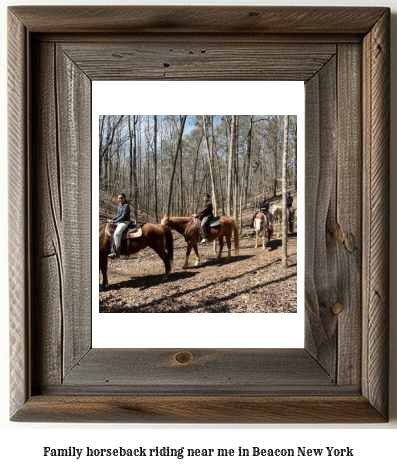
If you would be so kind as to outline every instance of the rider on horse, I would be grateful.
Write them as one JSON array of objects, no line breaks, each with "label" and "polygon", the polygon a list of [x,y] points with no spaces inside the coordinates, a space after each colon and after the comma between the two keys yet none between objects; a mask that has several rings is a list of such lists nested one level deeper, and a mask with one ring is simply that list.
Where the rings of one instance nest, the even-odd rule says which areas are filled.
[{"label": "rider on horse", "polygon": [[201,243],[206,243],[207,241],[207,233],[206,226],[209,221],[213,216],[213,208],[209,193],[205,193],[204,196],[204,203],[202,208],[200,212],[193,214],[193,217],[199,218],[201,222],[202,238]]},{"label": "rider on horse", "polygon": [[271,223],[273,222],[273,217],[271,213],[269,211],[270,203],[265,194],[263,194],[261,198],[262,198],[262,200],[259,205],[259,210],[253,215],[252,220],[251,227],[254,227],[254,220],[259,213],[264,213],[268,216],[270,224]]},{"label": "rider on horse", "polygon": [[108,258],[120,258],[120,254],[122,234],[125,229],[130,225],[130,207],[128,202],[124,193],[118,195],[119,206],[118,207],[117,215],[112,218],[107,220],[107,223],[117,223],[116,229],[113,235],[114,241],[114,249],[113,253],[109,254]]},{"label": "rider on horse", "polygon": [[288,192],[287,195],[287,208],[290,213],[290,217],[292,221],[294,218],[294,208],[292,207],[293,201],[293,197],[291,196],[291,192]]}]

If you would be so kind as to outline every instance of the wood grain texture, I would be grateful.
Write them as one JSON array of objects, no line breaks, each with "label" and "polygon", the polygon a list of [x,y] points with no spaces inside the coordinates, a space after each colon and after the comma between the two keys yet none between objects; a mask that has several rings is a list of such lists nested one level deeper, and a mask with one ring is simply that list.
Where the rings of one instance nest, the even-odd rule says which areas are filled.
[{"label": "wood grain texture", "polygon": [[91,291],[90,287],[91,267],[91,128],[84,125],[91,120],[90,112],[91,82],[61,50],[51,43],[39,43],[34,47],[37,64],[35,82],[36,113],[35,118],[35,144],[34,179],[36,183],[33,207],[37,208],[34,226],[34,231],[37,235],[34,257],[34,269],[38,275],[33,281],[35,313],[40,313],[34,324],[33,346],[37,356],[36,386],[46,384],[61,384],[62,378],[91,347]]},{"label": "wood grain texture", "polygon": [[383,14],[384,8],[380,7],[368,8],[352,7],[268,7],[180,6],[171,8],[167,6],[154,6],[134,7],[133,13],[129,6],[90,6],[72,7],[68,6],[50,7],[38,7],[20,6],[11,8],[31,32],[106,33],[166,33],[174,32],[195,34],[212,32],[217,34],[250,32],[261,34],[284,33],[312,34],[317,33],[324,34],[365,33],[371,30],[372,26]]},{"label": "wood grain texture", "polygon": [[[22,244],[10,238],[12,265],[10,279],[14,304],[11,309],[11,418],[18,421],[131,422],[215,422],[246,423],[381,422],[387,419],[388,251],[388,200],[389,10],[382,8],[288,8],[122,7],[13,7],[9,14],[10,212],[18,211],[16,225],[27,236]],[[307,109],[307,222],[313,220],[313,228],[306,228],[306,350],[273,352],[264,350],[194,351],[186,365],[175,364],[175,351],[145,350],[90,350],[90,233],[81,201],[90,201],[90,118],[91,80],[122,77],[137,79],[223,79],[237,70],[235,77],[246,80],[281,77],[306,81]],[[357,34],[366,34],[363,45],[357,41]],[[271,58],[283,64],[268,68]],[[285,42],[297,35],[301,38],[297,43]],[[363,86],[364,101],[359,98]]]},{"label": "wood grain texture", "polygon": [[28,111],[27,57],[29,45],[26,29],[11,12],[8,16],[8,35],[10,43],[8,51],[8,118],[9,124],[8,137],[9,193],[9,216],[11,223],[9,233],[9,256],[8,260],[9,274],[10,332],[10,359],[11,363],[10,380],[11,397],[10,402],[11,414],[15,413],[28,399],[30,392],[30,381],[29,320],[30,308],[29,245],[30,221],[27,217],[30,202],[28,189],[30,184],[29,177],[28,148],[29,140],[26,116]]},{"label": "wood grain texture", "polygon": [[86,385],[103,387],[103,393],[119,386],[127,386],[133,391],[144,390],[151,393],[173,389],[188,394],[222,389],[223,393],[236,393],[238,389],[242,395],[245,392],[258,393],[271,386],[274,392],[277,387],[298,386],[328,386],[334,384],[332,379],[316,361],[303,349],[195,349],[189,350],[191,361],[181,364],[176,360],[179,349],[93,349],[85,356],[66,377],[63,384],[71,389]]},{"label": "wood grain texture", "polygon": [[334,303],[331,309],[338,322],[337,385],[360,384],[362,353],[362,333],[361,329],[362,307],[362,236],[362,179],[363,171],[362,148],[362,108],[361,104],[362,62],[361,46],[357,45],[338,45],[338,71],[337,108],[337,127],[338,141],[337,170],[334,199],[335,203],[335,217],[328,227],[328,236],[335,240],[335,266],[337,281]]},{"label": "wood grain texture", "polygon": [[92,293],[90,280],[92,276],[91,253],[91,232],[96,230],[91,225],[91,125],[91,81],[64,53],[62,47],[58,46],[56,50],[56,75],[58,144],[58,162],[61,170],[50,174],[54,187],[59,188],[61,193],[62,211],[59,215],[62,239],[62,266],[64,282],[63,290],[64,302],[63,322],[64,332],[63,370],[65,376],[91,347],[91,319]]},{"label": "wood grain texture", "polygon": [[306,84],[306,131],[305,202],[305,220],[310,222],[305,227],[305,305],[306,309],[305,336],[305,347],[323,366],[332,377],[336,378],[337,338],[337,318],[332,312],[332,307],[338,300],[338,276],[336,272],[337,264],[335,257],[337,241],[329,235],[329,228],[335,225],[335,194],[337,163],[337,141],[336,118],[337,103],[336,96],[336,58],[334,57]]},{"label": "wood grain texture", "polygon": [[32,397],[30,401],[12,418],[16,421],[64,422],[85,423],[115,423],[119,422],[136,423],[228,423],[232,424],[243,423],[323,423],[327,422],[338,423],[377,423],[386,421],[364,397],[354,395],[335,397],[330,395],[321,397],[312,396],[256,397],[238,396],[234,397],[216,396],[162,396],[142,397],[131,395],[101,396],[93,394],[88,396],[81,395],[47,396]]},{"label": "wood grain texture", "polygon": [[46,44],[34,47],[35,60],[37,64],[33,90],[35,99],[33,127],[34,143],[33,179],[35,183],[32,205],[34,209],[33,230],[35,237],[33,256],[33,271],[36,275],[32,281],[32,296],[34,308],[32,315],[32,349],[36,355],[33,365],[34,390],[41,384],[60,384],[62,380],[63,321],[64,299],[63,301],[62,241],[58,215],[62,204],[58,181],[53,181],[50,176],[58,173],[58,155],[55,77],[55,49],[53,44]]},{"label": "wood grain texture", "polygon": [[182,43],[178,42],[164,34],[155,45],[149,40],[131,38],[128,44],[69,44],[64,47],[65,54],[93,80],[248,80],[293,80],[308,81],[336,52],[336,46],[332,44],[284,44],[280,43],[264,44],[259,48],[257,42],[247,42],[243,44],[237,39],[192,41],[187,38]]},{"label": "wood grain texture", "polygon": [[389,335],[388,321],[389,309],[389,254],[388,250],[389,244],[389,154],[390,138],[388,125],[390,113],[390,40],[389,32],[390,13],[387,10],[364,40],[364,75],[363,79],[364,109],[363,131],[364,135],[364,219],[363,231],[364,237],[363,258],[364,262],[363,293],[364,298],[363,321],[363,391],[377,409],[387,416],[388,406],[388,357]]}]

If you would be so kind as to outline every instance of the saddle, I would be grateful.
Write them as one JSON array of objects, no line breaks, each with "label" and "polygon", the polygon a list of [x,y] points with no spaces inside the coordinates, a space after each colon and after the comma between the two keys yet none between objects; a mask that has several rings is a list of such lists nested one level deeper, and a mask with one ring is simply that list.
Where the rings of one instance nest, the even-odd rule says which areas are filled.
[{"label": "saddle", "polygon": [[[220,226],[220,216],[216,216],[218,217],[214,217],[210,218],[206,226],[212,228],[210,227],[215,227]],[[198,238],[201,239],[202,237],[202,231],[201,222],[199,218],[192,217],[192,219],[198,232]]]},{"label": "saddle", "polygon": [[[218,217],[214,217],[210,218],[208,223],[207,224],[208,227],[216,227],[220,225],[220,216],[216,216]],[[196,218],[192,218],[197,228],[200,229],[201,227],[201,223],[200,219]]]},{"label": "saddle", "polygon": [[124,239],[128,239],[137,238],[142,236],[142,230],[140,225],[139,224],[135,224],[131,222],[126,232],[125,230],[123,234],[122,235],[122,240]]},{"label": "saddle", "polygon": [[[130,222],[130,224],[127,228],[122,234],[122,240],[137,238],[142,236],[142,229],[140,225]],[[115,226],[112,224],[107,224],[106,229],[107,234],[111,237],[113,236],[115,230]]]}]

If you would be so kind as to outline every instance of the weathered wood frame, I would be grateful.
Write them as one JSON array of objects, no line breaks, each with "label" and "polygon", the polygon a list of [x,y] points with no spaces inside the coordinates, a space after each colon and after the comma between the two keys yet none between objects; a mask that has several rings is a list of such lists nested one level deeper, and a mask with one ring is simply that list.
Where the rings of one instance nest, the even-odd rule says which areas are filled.
[{"label": "weathered wood frame", "polygon": [[[383,422],[388,418],[388,265],[389,119],[389,8],[217,7],[91,7],[13,7],[9,9],[9,208],[12,219],[10,239],[11,417],[12,421],[301,423],[324,422]],[[306,84],[306,329],[304,350],[192,350],[182,354],[177,345],[173,350],[91,349],[90,229],[81,202],[90,200],[91,80],[232,80],[304,80]]]}]

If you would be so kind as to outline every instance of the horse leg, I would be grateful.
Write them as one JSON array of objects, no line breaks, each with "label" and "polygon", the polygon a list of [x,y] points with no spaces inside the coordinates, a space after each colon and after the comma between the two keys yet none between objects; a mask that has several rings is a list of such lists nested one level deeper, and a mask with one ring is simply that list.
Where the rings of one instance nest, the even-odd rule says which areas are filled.
[{"label": "horse leg", "polygon": [[217,257],[217,260],[220,260],[222,256],[223,244],[224,246],[223,236],[222,236],[218,239],[219,243],[219,249]]},{"label": "horse leg", "polygon": [[165,274],[163,278],[164,281],[168,280],[170,272],[171,272],[171,264],[169,254],[165,251],[163,246],[159,247],[155,246],[151,246],[151,247],[159,256],[162,260],[165,266]]},{"label": "horse leg", "polygon": [[265,229],[262,233],[262,250],[266,249],[265,248],[265,238],[266,234],[265,233]]},{"label": "horse leg", "polygon": [[186,254],[185,263],[182,265],[182,269],[186,269],[188,266],[188,262],[190,254],[192,247],[191,243],[189,242],[188,242]]},{"label": "horse leg", "polygon": [[228,253],[227,260],[230,260],[231,256],[231,238],[230,236],[226,236],[226,241],[228,249]]},{"label": "horse leg", "polygon": [[100,291],[104,290],[106,287],[108,283],[107,272],[107,268],[108,262],[107,257],[100,257],[99,260],[99,268],[101,273],[102,271],[102,285],[100,285]]},{"label": "horse leg", "polygon": [[255,248],[259,247],[258,246],[258,237],[259,239],[258,233],[259,232],[255,231],[256,237],[256,239]]},{"label": "horse leg", "polygon": [[197,244],[193,244],[193,248],[195,252],[197,259],[195,263],[194,262],[194,266],[198,266],[201,262],[200,261],[199,253],[198,252],[198,248]]}]

